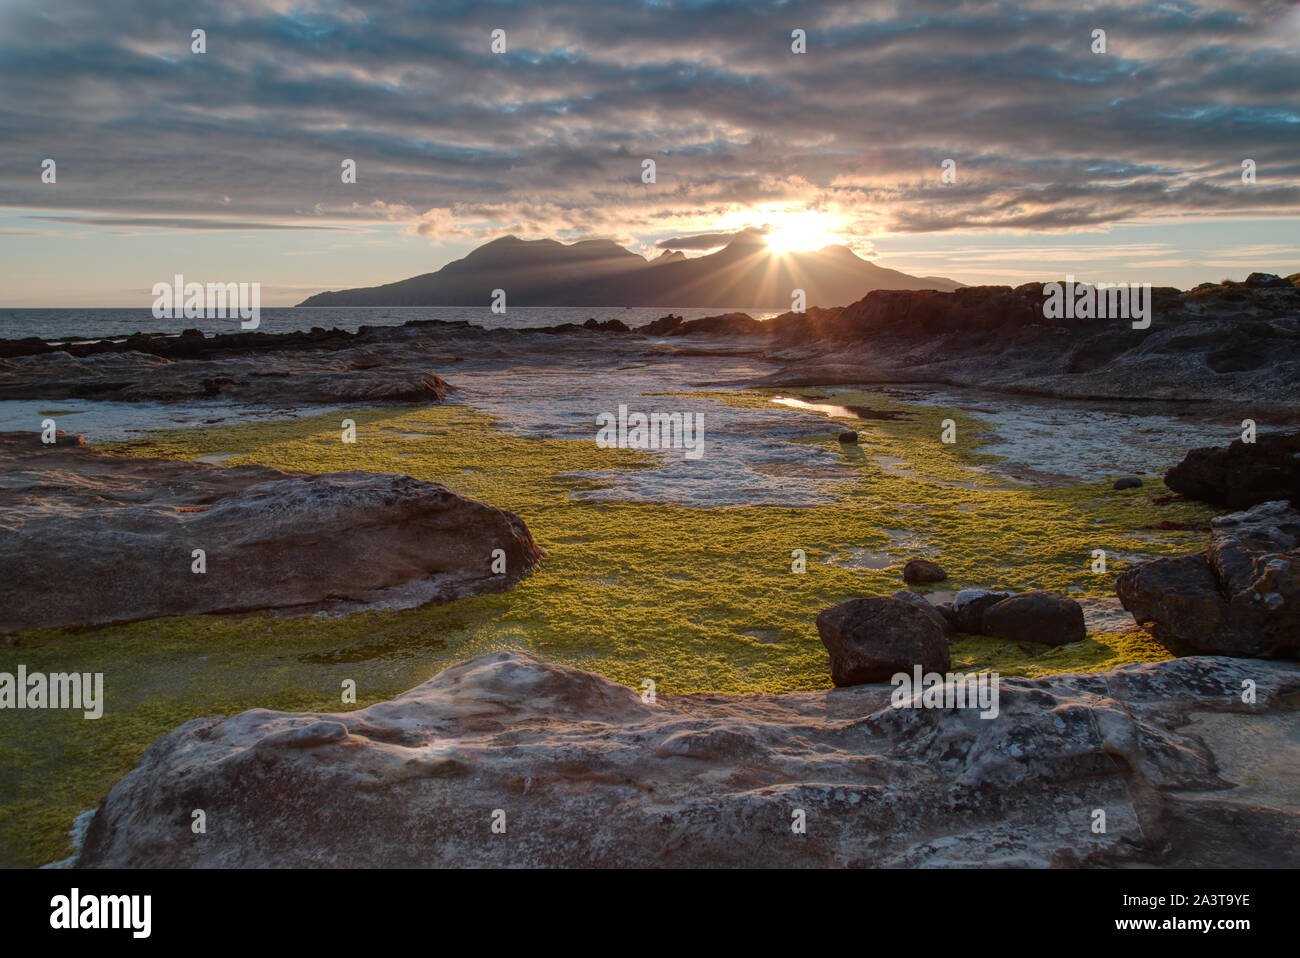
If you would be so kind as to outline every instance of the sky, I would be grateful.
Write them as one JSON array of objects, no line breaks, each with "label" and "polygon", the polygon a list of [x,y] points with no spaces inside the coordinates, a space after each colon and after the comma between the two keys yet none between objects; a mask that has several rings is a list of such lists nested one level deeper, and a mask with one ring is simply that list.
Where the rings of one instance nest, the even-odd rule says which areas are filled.
[{"label": "sky", "polygon": [[[1063,277],[1185,287],[1259,271],[1300,272],[1300,5],[1290,2],[860,2],[677,2],[433,0],[385,3],[134,0],[0,1],[0,306],[150,306],[157,281],[260,282],[263,305],[290,305],[320,290],[375,285],[434,270],[494,237],[609,238],[649,257],[669,247],[699,255],[741,228],[765,229],[781,249],[841,243],[885,267],[972,283],[1014,283]],[[356,182],[343,182],[343,161],[355,161]],[[43,182],[44,160],[54,159],[54,182]],[[194,52],[193,30],[204,30],[204,52]],[[504,52],[492,50],[495,30],[504,31]],[[642,178],[646,159],[654,160],[654,183]]]}]

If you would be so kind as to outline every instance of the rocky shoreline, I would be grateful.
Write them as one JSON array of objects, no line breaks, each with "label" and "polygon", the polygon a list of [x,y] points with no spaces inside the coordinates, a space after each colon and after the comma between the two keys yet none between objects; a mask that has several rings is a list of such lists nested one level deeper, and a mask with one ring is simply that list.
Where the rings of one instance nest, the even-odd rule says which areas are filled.
[{"label": "rocky shoreline", "polygon": [[[348,713],[253,710],[187,721],[155,742],[98,807],[75,863],[81,867],[640,866],[1071,866],[1300,864],[1300,786],[1291,757],[1300,726],[1300,649],[1300,436],[1264,431],[1256,442],[1194,451],[1165,475],[1171,492],[1237,510],[1212,521],[1204,551],[1132,564],[1117,577],[1117,595],[1133,622],[1185,657],[1094,672],[1003,679],[996,716],[952,707],[897,708],[887,684],[899,671],[950,672],[960,636],[1060,649],[1085,642],[1091,629],[1078,600],[1022,581],[1016,593],[978,588],[968,569],[951,601],[932,603],[917,591],[857,597],[825,609],[817,620],[835,690],[774,695],[641,695],[602,676],[520,652],[497,652],[453,666],[396,698]],[[607,365],[697,355],[750,358],[780,372],[736,381],[753,384],[812,377],[831,383],[934,381],[1083,396],[1101,381],[1133,398],[1268,402],[1294,408],[1300,366],[1291,286],[1259,283],[1183,294],[1158,291],[1151,331],[1042,324],[1031,287],[876,294],[851,307],[759,322],[738,314],[685,323],[672,316],[633,331],[617,321],[526,331],[438,323],[265,337],[131,337],[116,343],[0,345],[0,396],[183,400],[197,395],[256,402],[442,402],[453,388],[432,369],[486,376],[511,364],[590,355]],[[322,473],[102,455],[64,433],[49,447],[35,431],[0,435],[6,508],[0,562],[19,571],[0,586],[0,632],[258,609],[287,614],[404,608],[511,587],[536,567],[542,553],[519,517],[395,471]],[[916,558],[902,572],[908,586],[933,587],[947,575],[937,563]],[[1140,479],[1107,480],[1104,495],[1143,486]],[[205,549],[207,572],[193,573],[193,549]],[[1253,365],[1258,339],[1276,360]],[[491,570],[495,548],[506,551],[505,573]],[[190,829],[194,810],[203,810],[207,832]],[[1092,360],[1064,347],[1088,341]],[[1161,329],[1162,307],[1180,320]],[[1224,335],[1240,360],[1224,360]]]},{"label": "rocky shoreline", "polygon": [[782,387],[880,383],[934,383],[1070,399],[1168,400],[1188,403],[1227,402],[1296,411],[1300,397],[1300,280],[1254,273],[1245,283],[1204,284],[1186,293],[1166,287],[1152,290],[1150,328],[1136,329],[1126,319],[1044,318],[1044,285],[964,287],[953,291],[877,290],[845,308],[815,308],[760,321],[738,312],[690,321],[671,315],[632,330],[617,319],[521,330],[419,320],[395,327],[363,327],[355,333],[320,328],[289,334],[239,333],[206,337],[195,329],[176,335],[144,334],[87,343],[49,342],[36,338],[0,341],[0,399],[77,397],[139,401],[225,397],[240,402],[425,402],[445,399],[449,387],[432,369],[472,358],[521,352],[537,355],[590,354],[593,362],[652,358],[686,350],[715,349],[762,358],[778,371],[729,384]]}]

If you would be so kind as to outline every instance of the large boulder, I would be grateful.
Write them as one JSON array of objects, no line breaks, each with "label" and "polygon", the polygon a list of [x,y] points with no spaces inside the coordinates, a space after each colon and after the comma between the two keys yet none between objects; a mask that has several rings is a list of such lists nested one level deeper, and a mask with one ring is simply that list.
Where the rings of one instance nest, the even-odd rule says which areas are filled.
[{"label": "large boulder", "polygon": [[1018,641],[1032,641],[1057,646],[1084,640],[1087,636],[1083,611],[1078,602],[1058,593],[1046,591],[1032,591],[1011,596],[992,605],[982,612],[980,634]]},{"label": "large boulder", "polygon": [[1190,498],[1237,510],[1245,509],[1263,502],[1282,500],[1300,501],[1300,431],[1288,434],[1278,433],[1259,434],[1253,444],[1236,439],[1226,447],[1204,447],[1190,450],[1183,460],[1165,474],[1165,484],[1172,490]]},{"label": "large boulder", "polygon": [[1263,503],[1248,510],[1219,517],[1212,521],[1210,545],[1204,553],[1153,560],[1128,568],[1117,578],[1118,597],[1139,624],[1149,625],[1155,634],[1180,652],[1263,657],[1300,653],[1300,514],[1286,502]]},{"label": "large boulder", "polygon": [[830,655],[832,681],[838,686],[888,682],[897,672],[911,673],[914,666],[920,665],[924,672],[947,672],[949,665],[948,643],[943,629],[928,613],[909,602],[894,598],[861,598],[847,601],[820,612],[816,621],[819,634]]},{"label": "large boulder", "polygon": [[[200,613],[272,609],[296,612],[345,611],[368,607],[401,608],[507,588],[530,572],[542,555],[520,517],[455,494],[442,485],[396,474],[346,472],[315,475],[254,466],[226,468],[203,463],[106,455],[83,445],[78,437],[59,433],[56,444],[43,446],[38,433],[0,433],[0,569],[0,632]],[[493,551],[503,551],[505,573],[493,573]],[[202,550],[203,572],[195,571],[195,550]]]},{"label": "large boulder", "polygon": [[[1127,666],[1107,673],[1000,679],[996,718],[969,708],[893,708],[888,685],[768,696],[660,695],[649,705],[635,691],[597,676],[514,652],[497,652],[448,669],[395,699],[353,711],[323,714],[252,710],[235,716],[192,719],[155,743],[107,795],[90,821],[76,865],[95,868],[764,867],[1300,867],[1300,765],[1286,760],[1299,736],[1300,665],[1206,657]],[[190,830],[195,808],[206,812],[206,834]],[[1256,698],[1241,701],[1245,678],[1255,682]],[[1097,808],[1106,813],[1105,831],[1091,829]],[[797,810],[804,812],[805,832],[790,828]]]}]

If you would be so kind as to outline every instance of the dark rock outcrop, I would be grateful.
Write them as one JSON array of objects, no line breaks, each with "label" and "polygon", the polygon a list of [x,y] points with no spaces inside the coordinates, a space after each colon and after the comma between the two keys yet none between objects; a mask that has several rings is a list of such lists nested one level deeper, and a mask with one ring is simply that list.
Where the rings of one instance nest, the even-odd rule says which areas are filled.
[{"label": "dark rock outcrop", "polygon": [[1300,431],[1288,434],[1276,433],[1258,434],[1253,444],[1236,439],[1226,447],[1204,447],[1190,450],[1184,459],[1165,474],[1165,483],[1170,489],[1187,497],[1236,510],[1246,509],[1263,502],[1288,499],[1300,503]]},{"label": "dark rock outcrop", "polygon": [[[1044,315],[1044,283],[1031,283],[1016,287],[966,287],[949,292],[878,290],[845,307],[779,315],[763,324],[759,334],[788,365],[777,374],[745,380],[745,385],[781,387],[900,382],[937,383],[1077,399],[1144,399],[1292,404],[1300,401],[1300,289],[1288,282],[1280,285],[1215,284],[1186,293],[1170,288],[1152,288],[1150,326],[1136,329],[1128,318],[1050,318]],[[689,334],[692,325],[686,321],[674,333]]]},{"label": "dark rock outcrop", "polygon": [[[0,632],[210,612],[351,610],[370,607],[401,608],[507,588],[532,570],[541,554],[520,517],[457,495],[441,485],[395,474],[347,472],[314,475],[256,466],[222,467],[192,462],[104,455],[81,444],[80,437],[60,433],[54,445],[44,446],[36,433],[0,433],[0,611]],[[504,550],[505,574],[492,573],[494,549]],[[203,551],[204,572],[194,572],[194,549]]]},{"label": "dark rock outcrop", "polygon": [[1300,654],[1300,514],[1283,501],[1260,504],[1248,510],[1213,519],[1209,548],[1203,553],[1148,561],[1127,569],[1117,578],[1117,595],[1139,624],[1152,627],[1154,634],[1182,653],[1206,653],[1251,657],[1267,657]]},{"label": "dark rock outcrop", "polygon": [[820,637],[830,656],[832,681],[838,686],[887,681],[898,672],[910,672],[918,664],[926,672],[947,672],[949,664],[948,643],[943,630],[928,613],[908,601],[891,598],[860,598],[847,601],[822,611],[815,620]]},{"label": "dark rock outcrop", "polygon": [[[369,868],[384,867],[1066,867],[1073,866],[1300,867],[1300,772],[1291,757],[1300,728],[1300,712],[1286,702],[1300,692],[1300,666],[1209,657],[1133,665],[1102,673],[1000,679],[998,716],[983,720],[975,709],[890,708],[891,687],[875,685],[776,696],[658,695],[655,704],[601,677],[513,652],[497,652],[448,669],[391,701],[344,713],[312,714],[258,710],[189,721],[155,743],[103,801],[88,826],[79,867]],[[194,808],[206,810],[206,835],[189,829]],[[1256,682],[1257,698],[1242,702],[1244,678]],[[1098,808],[1107,815],[1104,833],[1091,829]],[[790,827],[802,810],[805,834]]]}]

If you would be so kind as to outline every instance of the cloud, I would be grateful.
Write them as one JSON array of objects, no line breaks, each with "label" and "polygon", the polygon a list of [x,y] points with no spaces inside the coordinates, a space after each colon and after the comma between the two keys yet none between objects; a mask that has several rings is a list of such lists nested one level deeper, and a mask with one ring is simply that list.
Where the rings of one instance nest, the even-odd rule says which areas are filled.
[{"label": "cloud", "polygon": [[300,229],[333,231],[347,229],[344,227],[307,224],[294,224],[267,222],[247,222],[183,217],[138,217],[69,215],[55,216],[33,215],[28,219],[48,222],[119,228],[155,228],[175,230],[222,230],[239,231]]},{"label": "cloud", "polygon": [[[1298,215],[1300,208],[1300,20],[1293,4],[1220,1],[1167,3],[1120,0],[1079,12],[1051,0],[1029,0],[1012,10],[1001,2],[833,2],[804,6],[772,1],[634,4],[587,0],[485,6],[475,0],[393,3],[379,11],[323,0],[295,3],[212,0],[182,7],[162,0],[72,0],[58,5],[5,4],[0,12],[0,206],[97,226],[184,229],[332,229],[398,224],[433,241],[501,235],[614,236],[642,248],[689,248],[764,222],[762,210],[810,207],[834,215],[859,250],[878,234],[1007,230],[1050,232],[1172,217]],[[58,160],[58,184],[41,183],[39,163],[46,156]],[[488,33],[498,27],[507,32],[508,52],[492,54]],[[207,54],[190,53],[190,30],[207,30]],[[792,28],[807,30],[807,53],[790,52]],[[1092,30],[1107,29],[1107,54],[1092,53]],[[1258,183],[1239,180],[1244,158],[1257,162]],[[356,160],[357,183],[341,182],[341,160]],[[940,181],[940,163],[955,159],[957,183]],[[656,183],[640,180],[646,158],[656,160]]]}]

